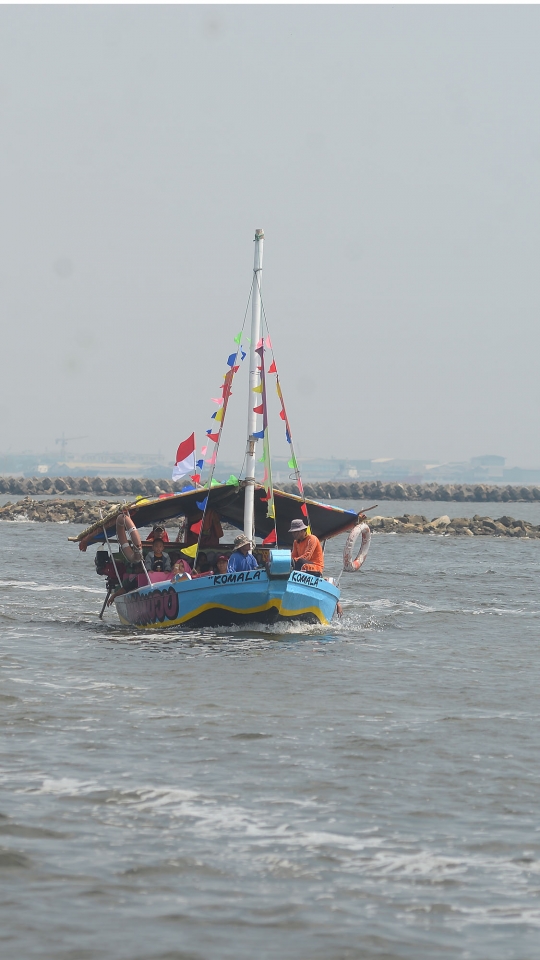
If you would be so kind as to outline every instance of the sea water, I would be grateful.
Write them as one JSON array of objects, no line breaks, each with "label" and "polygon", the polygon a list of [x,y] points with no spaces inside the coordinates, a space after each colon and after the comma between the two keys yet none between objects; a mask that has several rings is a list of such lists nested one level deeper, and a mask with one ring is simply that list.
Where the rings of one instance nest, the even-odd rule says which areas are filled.
[{"label": "sea water", "polygon": [[[540,803],[539,742],[540,540],[374,534],[368,559],[361,573],[342,576],[344,618],[324,628],[300,626],[265,633],[260,626],[141,635],[120,626],[113,610],[98,621],[105,585],[94,573],[92,550],[83,555],[66,537],[80,530],[67,524],[3,523],[0,581],[2,757],[0,775],[0,952],[3,959],[105,960],[333,960],[465,958],[475,960],[540,957]],[[540,523],[540,506],[525,504],[385,504],[376,513],[512,515]],[[339,575],[343,538],[327,546],[327,574]]]}]

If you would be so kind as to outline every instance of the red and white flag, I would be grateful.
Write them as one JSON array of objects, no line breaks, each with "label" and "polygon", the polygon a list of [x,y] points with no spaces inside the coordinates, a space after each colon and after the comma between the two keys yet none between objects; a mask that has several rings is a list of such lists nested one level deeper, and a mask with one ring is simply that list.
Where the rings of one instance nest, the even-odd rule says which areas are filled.
[{"label": "red and white flag", "polygon": [[172,474],[172,479],[177,480],[186,475],[195,472],[195,435],[194,432],[191,436],[180,444],[177,451],[175,465]]}]

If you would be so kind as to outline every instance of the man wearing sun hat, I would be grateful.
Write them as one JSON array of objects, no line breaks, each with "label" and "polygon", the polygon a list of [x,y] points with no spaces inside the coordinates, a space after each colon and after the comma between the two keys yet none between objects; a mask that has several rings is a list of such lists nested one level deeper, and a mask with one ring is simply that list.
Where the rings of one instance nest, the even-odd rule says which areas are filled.
[{"label": "man wearing sun hat", "polygon": [[258,568],[258,564],[256,558],[249,552],[252,546],[252,542],[245,534],[241,534],[234,539],[234,549],[229,558],[227,570],[230,574]]},{"label": "man wearing sun hat", "polygon": [[315,535],[307,533],[307,526],[302,519],[296,519],[292,521],[289,532],[293,537],[292,559],[294,568],[312,574],[312,575],[321,577],[324,567],[324,556],[321,544],[319,540]]}]

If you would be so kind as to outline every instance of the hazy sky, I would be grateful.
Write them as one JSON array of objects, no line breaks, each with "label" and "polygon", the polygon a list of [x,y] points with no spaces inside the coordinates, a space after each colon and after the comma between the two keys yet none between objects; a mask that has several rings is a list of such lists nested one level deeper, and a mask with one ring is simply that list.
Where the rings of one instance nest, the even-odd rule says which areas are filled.
[{"label": "hazy sky", "polygon": [[[2,7],[0,11],[0,94],[2,375],[0,389],[0,450],[53,449],[55,437],[85,435],[71,450],[173,451],[192,429],[203,434],[242,318],[251,281],[254,229],[265,229],[263,294],[292,427],[302,456],[403,457],[448,460],[495,452],[523,465],[539,465],[540,100],[539,11],[538,6],[190,6]],[[224,454],[243,452],[247,370],[233,397]],[[274,432],[274,453],[285,453],[280,420]]]}]

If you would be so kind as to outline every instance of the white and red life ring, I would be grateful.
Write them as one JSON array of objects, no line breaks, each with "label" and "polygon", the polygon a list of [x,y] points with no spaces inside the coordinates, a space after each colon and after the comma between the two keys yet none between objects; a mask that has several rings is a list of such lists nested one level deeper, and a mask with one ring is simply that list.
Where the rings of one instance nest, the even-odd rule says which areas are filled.
[{"label": "white and red life ring", "polygon": [[141,537],[128,512],[118,514],[116,521],[116,532],[121,550],[124,556],[129,563],[140,563],[143,557]]},{"label": "white and red life ring", "polygon": [[[369,550],[371,537],[371,532],[367,523],[363,522],[354,527],[351,531],[345,544],[343,556],[343,570],[347,572],[354,572],[359,570],[363,564],[367,556]],[[359,536],[361,536],[361,545],[358,554],[353,558],[356,542]]]}]

